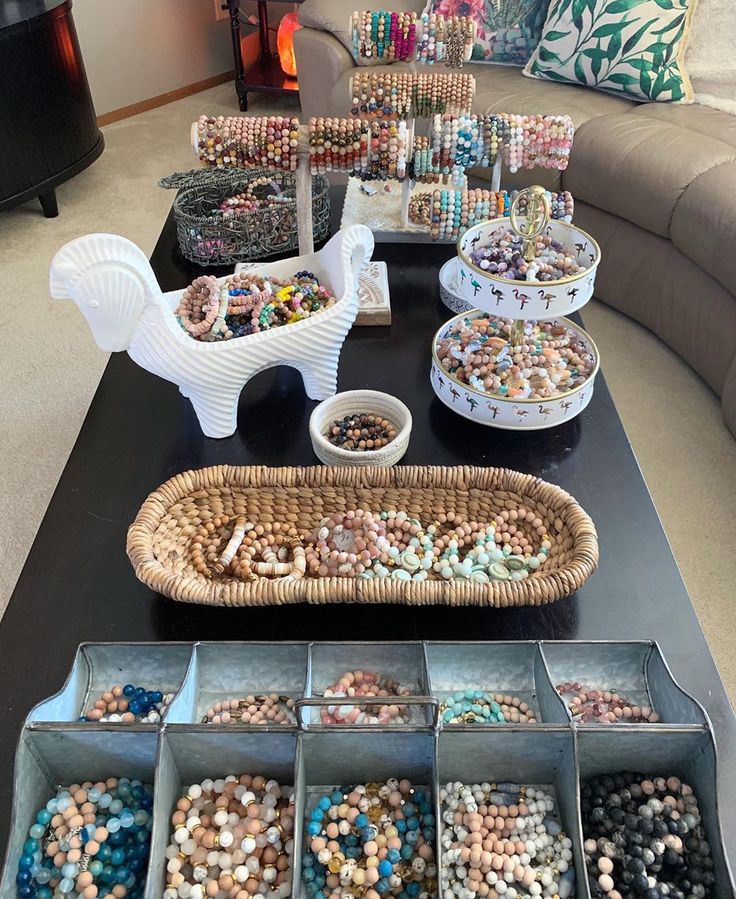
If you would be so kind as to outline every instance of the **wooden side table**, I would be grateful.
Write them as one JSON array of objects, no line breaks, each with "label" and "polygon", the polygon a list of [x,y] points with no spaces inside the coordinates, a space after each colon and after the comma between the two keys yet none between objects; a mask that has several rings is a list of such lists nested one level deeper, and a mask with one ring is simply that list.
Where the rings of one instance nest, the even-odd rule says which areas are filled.
[{"label": "wooden side table", "polygon": [[270,47],[267,5],[269,0],[258,0],[258,25],[260,48],[258,59],[246,70],[243,62],[242,41],[239,13],[240,9],[240,0],[225,0],[222,7],[228,9],[230,20],[235,72],[235,85],[241,111],[248,111],[247,94],[252,91],[263,92],[293,92],[298,94],[298,82],[296,78],[287,75],[282,71],[277,54],[271,54]]}]

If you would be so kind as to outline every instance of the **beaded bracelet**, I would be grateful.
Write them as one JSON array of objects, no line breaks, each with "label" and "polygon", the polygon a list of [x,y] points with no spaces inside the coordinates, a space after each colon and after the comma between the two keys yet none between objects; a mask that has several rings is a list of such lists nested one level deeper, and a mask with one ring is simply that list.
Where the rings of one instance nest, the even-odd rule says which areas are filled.
[{"label": "beaded bracelet", "polygon": [[716,814],[713,806],[700,805],[692,787],[676,776],[657,776],[621,771],[614,771],[581,781],[580,802],[585,867],[592,896],[618,899],[622,896],[660,897],[701,899],[719,895],[715,863],[704,821],[709,813]]},{"label": "beaded bracelet", "polygon": [[232,116],[208,117],[202,114],[197,121],[197,146],[200,160],[204,163],[215,166],[261,167],[294,171],[297,167],[298,123],[297,117],[273,116],[254,117]]},{"label": "beaded bracelet", "polygon": [[115,899],[141,899],[144,890],[152,827],[153,787],[138,780],[111,777],[104,781],[87,781],[58,788],[56,795],[39,810],[30,828],[18,862],[16,888],[19,899],[51,899],[56,896],[73,894],[83,899],[95,899],[99,896]]},{"label": "beaded bracelet", "polygon": [[293,709],[295,704],[293,699],[287,696],[275,694],[266,695],[256,694],[250,694],[243,698],[226,699],[215,702],[212,706],[207,709],[200,723],[205,724],[211,723],[227,725],[250,724],[295,724],[296,720]]},{"label": "beaded bracelet", "polygon": [[[351,577],[422,581],[427,578],[485,583],[497,580],[520,580],[532,576],[546,560],[553,544],[543,522],[534,511],[522,508],[500,511],[490,523],[464,522],[452,512],[438,514],[436,522],[426,526],[406,512],[393,510],[374,513],[361,509],[334,512],[309,533],[301,533],[291,524],[276,522],[249,523],[243,516],[220,515],[196,529],[191,546],[191,563],[196,571],[206,577],[224,574],[254,580],[260,577]],[[453,358],[442,346],[438,352],[445,368],[452,369]],[[498,377],[499,394],[510,387]],[[533,549],[532,540],[540,542],[538,552]],[[496,373],[489,377],[489,384],[495,384]],[[558,382],[564,374],[552,373]]]},{"label": "beaded bracelet", "polygon": [[420,37],[417,44],[416,61],[423,64],[432,64],[443,61],[448,67],[457,68],[471,59],[475,35],[475,21],[467,16],[446,17],[437,13],[423,13],[420,22]]},{"label": "beaded bracelet", "polygon": [[336,683],[329,686],[324,690],[323,697],[361,699],[365,701],[352,705],[342,702],[322,708],[320,712],[321,724],[385,725],[410,723],[408,707],[400,703],[401,696],[411,695],[413,691],[409,687],[403,686],[392,677],[368,671],[357,670],[345,672]]},{"label": "beaded bracelet", "polygon": [[428,117],[438,113],[450,113],[457,114],[470,111],[475,91],[475,80],[472,75],[460,74],[392,72],[357,71],[350,79],[351,115],[356,116],[405,118],[410,115]]},{"label": "beaded bracelet", "polygon": [[363,180],[403,180],[407,172],[407,137],[406,122],[393,119],[383,119],[363,120],[355,118],[344,119],[321,117],[309,119],[309,149],[311,172],[323,174],[328,171],[341,171],[358,176]]},{"label": "beaded bracelet", "polygon": [[150,691],[127,683],[125,686],[117,685],[102,693],[80,720],[90,722],[100,722],[130,724],[139,723],[159,723],[169,703],[173,697],[173,693],[164,693],[159,690]]},{"label": "beaded bracelet", "polygon": [[351,899],[356,896],[372,899],[391,896],[411,899],[437,895],[437,870],[432,847],[436,837],[436,821],[428,792],[405,779],[390,778],[384,783],[369,782],[365,784],[347,785],[323,794],[309,811],[305,827],[307,847],[304,854],[302,874],[306,896],[310,899]]},{"label": "beaded bracelet", "polygon": [[526,702],[515,696],[478,690],[467,689],[458,691],[449,695],[440,706],[441,723],[446,724],[469,724],[538,723],[535,714]]},{"label": "beaded bracelet", "polygon": [[[454,166],[466,167],[476,165],[492,167],[500,156],[513,173],[522,167],[530,168],[538,166],[563,170],[567,167],[574,131],[571,119],[566,116],[521,116],[493,113],[488,115],[464,114],[456,116],[436,114],[433,119],[431,133],[427,140],[415,141],[413,173],[416,180],[434,182],[441,179],[446,182]],[[430,153],[421,152],[432,148]]]},{"label": "beaded bracelet", "polygon": [[356,60],[360,58],[382,60],[387,62],[413,60],[416,39],[417,17],[415,12],[354,11],[350,19],[349,28],[352,39],[353,55]]},{"label": "beaded bracelet", "polygon": [[522,896],[568,899],[574,893],[575,872],[571,839],[566,836],[556,815],[556,803],[551,789],[543,786],[526,786],[510,783],[466,784],[456,781],[447,784],[440,790],[443,830],[442,878],[448,893],[461,899],[473,899],[477,896],[494,896],[512,899]]},{"label": "beaded bracelet", "polygon": [[185,289],[175,313],[179,322],[191,337],[201,340],[227,340],[294,323],[322,312],[334,305],[337,299],[311,272],[299,271],[288,281],[272,277],[262,278],[247,272],[230,276],[221,284],[212,276],[201,276]]},{"label": "beaded bracelet", "polygon": [[278,782],[260,775],[229,776],[215,780],[207,778],[190,786],[178,801],[171,819],[173,830],[166,852],[166,887],[163,893],[164,899],[206,899],[218,896],[238,896],[244,891],[249,896],[272,896],[276,899],[287,899],[291,892],[291,870],[293,855],[294,803],[292,790],[281,786]]},{"label": "beaded bracelet", "polygon": [[436,351],[441,367],[451,378],[491,397],[496,396],[506,399],[548,399],[583,384],[595,368],[595,360],[588,345],[577,332],[558,322],[527,322],[520,342],[511,341],[513,320],[483,314],[474,318],[460,318],[438,343]]},{"label": "beaded bracelet", "polygon": [[568,707],[573,718],[584,723],[599,723],[606,724],[627,723],[656,723],[660,720],[659,716],[650,706],[634,703],[615,691],[594,689],[587,685],[576,682],[566,682],[555,685],[561,697],[571,696]]},{"label": "beaded bracelet", "polygon": [[[414,195],[423,198],[421,204],[427,206],[428,223],[432,240],[456,240],[465,230],[480,222],[508,216],[512,202],[519,191],[502,191],[496,192],[479,189],[459,191],[443,189],[434,191],[431,196],[427,193]],[[574,210],[574,203],[571,193],[565,192],[547,192],[552,219],[571,222]],[[520,209],[520,214],[524,213],[524,204]],[[459,208],[459,217],[455,216]],[[410,217],[412,208],[410,200]]]}]

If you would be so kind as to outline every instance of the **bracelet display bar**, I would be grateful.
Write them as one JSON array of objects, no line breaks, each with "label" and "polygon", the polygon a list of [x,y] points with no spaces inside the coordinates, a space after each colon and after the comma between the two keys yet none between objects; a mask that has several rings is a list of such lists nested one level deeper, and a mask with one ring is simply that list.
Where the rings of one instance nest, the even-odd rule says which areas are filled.
[{"label": "bracelet display bar", "polygon": [[[733,897],[733,882],[722,844],[716,797],[716,751],[707,717],[701,706],[677,685],[656,642],[523,641],[462,643],[417,641],[396,643],[279,642],[81,644],[63,690],[37,705],[28,716],[17,748],[11,833],[0,897],[10,899],[15,895],[15,869],[35,809],[44,804],[58,785],[118,774],[154,783],[153,829],[144,898],[157,899],[162,896],[172,808],[190,782],[233,774],[261,774],[295,786],[296,815],[292,897],[306,896],[301,870],[305,818],[316,794],[336,785],[403,777],[430,789],[437,820],[441,822],[440,786],[450,781],[551,784],[564,831],[572,839],[577,899],[591,899],[584,865],[580,801],[580,779],[615,770],[675,773],[689,782],[698,798],[714,862],[715,897]],[[408,723],[360,726],[320,723],[320,708],[340,703],[361,704],[359,699],[322,697],[325,688],[355,667],[387,674],[412,691],[396,700],[412,710]],[[662,723],[602,725],[575,722],[554,684],[579,679],[611,687],[658,710]],[[444,725],[439,711],[454,691],[485,689],[517,694],[535,710],[539,724]],[[101,690],[130,681],[175,694],[160,723],[114,724],[78,720]],[[216,700],[244,693],[275,693],[294,700],[296,725],[202,724],[205,712]],[[433,849],[441,862],[441,826]]]}]

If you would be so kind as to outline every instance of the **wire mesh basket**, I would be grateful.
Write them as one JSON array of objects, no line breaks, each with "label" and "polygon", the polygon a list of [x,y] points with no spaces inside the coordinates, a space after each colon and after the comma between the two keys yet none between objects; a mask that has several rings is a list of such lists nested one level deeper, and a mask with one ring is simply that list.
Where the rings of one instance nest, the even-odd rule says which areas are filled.
[{"label": "wire mesh basket", "polygon": [[[179,246],[185,258],[200,266],[225,266],[247,261],[266,258],[298,250],[297,209],[294,172],[275,172],[261,168],[247,170],[214,169],[175,173],[159,181],[159,187],[179,190],[173,206]],[[329,183],[323,175],[312,177],[313,231],[315,244],[328,236],[330,214]],[[219,207],[223,200],[241,192],[258,179],[269,178],[269,183],[258,188],[263,196],[277,196],[277,200],[254,210],[235,214],[221,211]]]}]

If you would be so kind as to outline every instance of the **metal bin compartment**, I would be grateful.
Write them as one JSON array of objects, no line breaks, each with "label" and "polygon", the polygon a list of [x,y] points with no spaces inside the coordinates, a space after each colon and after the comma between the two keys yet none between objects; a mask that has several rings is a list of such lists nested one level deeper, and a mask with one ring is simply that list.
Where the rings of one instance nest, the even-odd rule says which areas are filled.
[{"label": "metal bin compartment", "polygon": [[59,786],[123,776],[155,785],[155,769],[158,734],[150,727],[145,730],[131,726],[120,729],[113,725],[106,728],[23,728],[16,754],[12,811],[5,865],[0,887],[0,899],[17,899],[15,877],[23,843],[39,809],[56,794]]},{"label": "metal bin compartment", "polygon": [[[539,723],[567,723],[569,718],[561,698],[550,682],[537,643],[529,641],[500,641],[496,642],[427,642],[425,646],[429,691],[442,703],[450,694],[463,689],[483,690],[517,696],[531,707]],[[442,725],[458,729],[464,725]]]},{"label": "metal bin compartment", "polygon": [[[635,704],[651,706],[660,717],[660,723],[707,725],[706,713],[699,704],[677,684],[670,671],[658,645],[651,641],[614,642],[610,641],[570,641],[564,642],[542,641],[541,652],[554,688],[558,683],[573,681],[586,683],[594,689],[615,690]],[[584,727],[598,727],[603,725],[593,724],[578,725]],[[639,724],[639,726],[658,726],[658,724]]]},{"label": "metal bin compartment", "polygon": [[[29,714],[26,723],[49,722],[76,722],[101,694],[117,684],[132,683],[150,690],[158,689],[165,693],[177,693],[185,679],[192,651],[192,643],[83,643],[78,648],[69,677],[61,691],[35,706]],[[87,722],[84,727],[107,727],[105,723]],[[154,727],[153,723],[140,725]]]},{"label": "metal bin compartment", "polygon": [[[306,726],[331,726],[321,724],[318,703],[308,711],[309,703],[323,696],[325,689],[336,682],[345,672],[359,670],[369,671],[394,679],[411,690],[411,695],[417,697],[428,697],[429,689],[422,642],[402,642],[311,643],[309,649],[309,676],[306,695],[307,703],[301,713],[301,723]],[[428,699],[426,703],[414,703],[410,708],[409,725],[433,724],[434,716]],[[336,705],[362,705],[350,700],[332,703]]]},{"label": "metal bin compartment", "polygon": [[[434,734],[426,731],[415,732],[367,728],[331,729],[300,734],[297,756],[296,789],[297,803],[295,842],[300,861],[307,844],[304,837],[306,817],[315,806],[320,796],[336,787],[373,781],[382,782],[391,777],[408,778],[414,786],[426,788],[436,802],[436,783],[434,759]],[[301,865],[295,873],[293,898],[305,899],[306,895],[301,883]],[[437,859],[437,845],[435,841],[434,852]]]},{"label": "metal bin compartment", "polygon": [[200,782],[206,778],[216,779],[230,775],[257,774],[276,779],[283,788],[293,787],[296,749],[296,732],[283,731],[278,733],[233,731],[214,728],[210,731],[186,732],[180,729],[165,732],[162,736],[158,753],[156,791],[154,799],[154,822],[148,885],[145,899],[160,899],[164,892],[166,867],[165,852],[171,833],[171,817],[177,801],[191,784]]},{"label": "metal bin compartment", "polygon": [[717,758],[715,745],[711,734],[706,731],[668,728],[618,728],[614,726],[591,728],[577,732],[579,770],[581,781],[600,774],[611,774],[623,771],[639,772],[653,776],[677,776],[690,785],[697,798],[715,865],[716,883],[712,895],[720,899],[733,899],[735,893],[733,876],[724,850],[717,796]]},{"label": "metal bin compartment", "polygon": [[[220,700],[244,697],[249,694],[265,694],[276,693],[296,700],[303,696],[306,689],[307,669],[307,644],[296,642],[265,643],[257,642],[235,642],[207,643],[195,644],[191,663],[185,682],[167,711],[166,720],[168,724],[201,724],[208,708]],[[285,725],[268,725],[280,729]]]},{"label": "metal bin compartment", "polygon": [[[508,782],[521,785],[550,787],[554,798],[557,816],[564,832],[571,839],[575,874],[575,896],[579,899],[587,899],[578,812],[579,796],[574,734],[567,728],[530,728],[518,725],[510,727],[491,727],[480,729],[445,729],[438,736],[437,767],[439,788],[452,781],[474,784],[486,781],[492,783]],[[439,842],[442,846],[442,809],[438,801]]]}]

